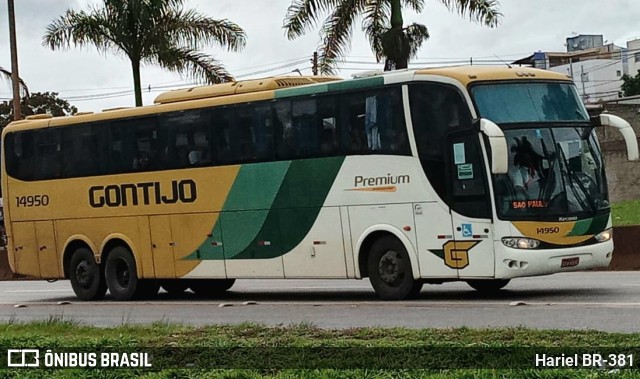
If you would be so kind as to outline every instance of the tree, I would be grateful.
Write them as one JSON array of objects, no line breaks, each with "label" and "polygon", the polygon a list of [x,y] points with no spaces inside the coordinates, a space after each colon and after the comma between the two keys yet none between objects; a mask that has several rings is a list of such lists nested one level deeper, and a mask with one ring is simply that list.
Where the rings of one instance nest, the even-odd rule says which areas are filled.
[{"label": "tree", "polygon": [[[5,79],[10,82],[12,78],[12,74],[11,71],[7,70],[2,67],[0,67],[0,76],[1,76]],[[21,91],[21,95],[23,96],[27,96],[29,95],[28,88],[25,82],[21,79],[19,80]]]},{"label": "tree", "polygon": [[216,44],[230,51],[240,51],[246,44],[246,36],[244,30],[234,23],[226,19],[218,20],[206,16],[194,10],[184,10],[184,0],[102,0],[102,5],[90,7],[87,11],[75,11],[70,9],[63,15],[49,25],[42,44],[54,50],[92,45],[102,52],[112,51],[125,56],[131,61],[135,90],[136,106],[142,106],[142,94],[140,72],[141,64],[156,64],[170,71],[201,81],[213,84],[233,80],[231,75],[220,62],[209,56],[198,51],[203,45]]},{"label": "tree", "polygon": [[[76,114],[79,110],[67,101],[58,97],[58,93],[54,92],[43,92],[45,93],[36,92],[27,97],[26,96],[21,99],[21,106],[22,114],[26,116],[38,114],[50,114],[54,116],[66,116]],[[13,100],[0,103],[0,128],[3,128],[13,120]]]},{"label": "tree", "polygon": [[633,77],[627,74],[622,76],[623,83],[621,87],[624,93],[625,97],[631,96],[640,95],[640,69],[637,75]]},{"label": "tree", "polygon": [[[329,13],[322,26],[321,31],[322,42],[320,47],[319,68],[323,74],[333,74],[339,62],[349,51],[354,26],[358,18],[363,18],[362,26],[378,62],[385,59],[385,70],[406,68],[410,59],[416,55],[423,42],[430,38],[426,26],[416,23],[404,27],[402,11],[405,6],[421,14],[424,8],[424,0],[294,0],[288,9],[284,24],[284,28],[289,39],[294,39],[304,34],[315,25],[323,15]],[[462,15],[491,27],[497,26],[500,16],[497,0],[440,0],[449,10],[455,10]]]}]

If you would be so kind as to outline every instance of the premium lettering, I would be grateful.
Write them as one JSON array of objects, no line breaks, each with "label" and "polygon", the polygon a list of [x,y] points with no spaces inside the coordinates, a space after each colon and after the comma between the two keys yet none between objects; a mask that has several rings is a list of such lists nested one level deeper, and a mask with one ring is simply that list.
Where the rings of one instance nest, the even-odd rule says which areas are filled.
[{"label": "premium lettering", "polygon": [[410,175],[392,176],[391,174],[387,174],[387,176],[375,177],[370,177],[356,176],[354,181],[354,185],[356,188],[361,187],[366,187],[383,186],[401,184],[410,184]]},{"label": "premium lettering", "polygon": [[111,185],[105,186],[94,186],[89,189],[89,203],[93,208],[135,206],[144,205],[155,205],[185,203],[192,203],[196,201],[197,197],[197,188],[196,183],[192,180],[183,180],[181,181],[172,181],[170,186],[166,186],[159,182],[151,182],[132,184]]}]

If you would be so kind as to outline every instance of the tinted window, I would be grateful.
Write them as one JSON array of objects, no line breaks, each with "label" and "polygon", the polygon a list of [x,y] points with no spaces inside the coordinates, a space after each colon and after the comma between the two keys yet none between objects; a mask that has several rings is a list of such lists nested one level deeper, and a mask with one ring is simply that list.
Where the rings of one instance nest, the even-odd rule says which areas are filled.
[{"label": "tinted window", "polygon": [[26,180],[33,180],[36,164],[34,141],[35,131],[24,132],[14,133],[7,135],[5,140],[6,166],[9,174],[17,179]]},{"label": "tinted window", "polygon": [[39,180],[53,179],[62,177],[62,163],[61,134],[59,129],[43,129],[36,132],[36,162],[35,178]]},{"label": "tinted window", "polygon": [[400,88],[392,88],[373,92],[372,91],[343,95],[341,100],[342,118],[346,135],[346,150],[353,154],[377,154],[384,153],[410,155],[410,151],[406,129]]},{"label": "tinted window", "polygon": [[104,125],[98,124],[96,125],[86,125],[62,128],[63,164],[63,175],[65,178],[89,176],[94,175],[101,175],[108,172],[108,146],[107,129]]},{"label": "tinted window", "polygon": [[433,188],[442,199],[447,199],[447,189],[445,174],[445,160],[444,151],[446,135],[454,131],[472,127],[471,116],[466,102],[456,88],[440,84],[414,84],[410,88],[410,103],[414,133],[419,156],[424,170]]},{"label": "tinted window", "polygon": [[400,87],[335,94],[186,111],[88,124],[8,134],[6,138],[7,170],[13,177],[24,180],[64,178],[175,169],[192,167],[311,158],[349,154],[391,154],[410,155]]},{"label": "tinted window", "polygon": [[543,122],[556,121],[585,121],[589,120],[588,114],[578,94],[574,85],[566,83],[541,83],[522,82],[518,83],[478,85],[471,90],[480,114],[496,123]]},{"label": "tinted window", "polygon": [[210,122],[210,112],[198,110],[177,113],[169,115],[160,118],[160,128],[163,133],[159,134],[166,134],[168,141],[164,149],[161,149],[158,156],[158,162],[160,166],[166,169],[174,169],[210,165],[213,161],[213,143],[211,135]]}]

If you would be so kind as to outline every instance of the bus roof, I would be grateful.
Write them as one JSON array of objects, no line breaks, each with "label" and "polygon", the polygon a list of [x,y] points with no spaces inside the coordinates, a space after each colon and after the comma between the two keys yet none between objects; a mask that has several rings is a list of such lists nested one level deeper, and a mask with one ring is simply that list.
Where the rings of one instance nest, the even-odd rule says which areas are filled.
[{"label": "bus roof", "polygon": [[465,87],[473,82],[486,81],[519,80],[529,80],[533,79],[550,80],[558,80],[567,81],[571,80],[570,76],[551,71],[532,68],[528,67],[490,66],[468,66],[458,66],[434,68],[422,69],[416,70],[416,75],[435,75],[449,77],[462,83]]}]

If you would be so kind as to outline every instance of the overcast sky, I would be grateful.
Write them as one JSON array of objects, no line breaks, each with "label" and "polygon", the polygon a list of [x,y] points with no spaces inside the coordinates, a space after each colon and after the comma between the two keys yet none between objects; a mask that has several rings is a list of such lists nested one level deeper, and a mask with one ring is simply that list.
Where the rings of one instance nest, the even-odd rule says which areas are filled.
[{"label": "overcast sky", "polygon": [[[637,0],[538,0],[534,1],[512,0],[499,0],[503,17],[499,27],[491,29],[472,22],[448,11],[439,0],[425,0],[425,10],[421,15],[405,14],[405,23],[418,22],[428,26],[431,36],[420,52],[417,61],[423,64],[473,59],[496,59],[494,54],[509,62],[537,51],[565,51],[564,40],[574,34],[603,34],[605,40],[625,47],[628,40],[640,37],[640,5]],[[55,91],[83,111],[98,111],[104,108],[134,105],[132,78],[129,61],[115,54],[101,54],[92,48],[52,51],[42,46],[41,41],[47,25],[68,9],[86,9],[88,5],[99,0],[15,0],[20,68],[20,74],[32,91]],[[282,21],[291,0],[188,0],[187,5],[215,18],[228,18],[244,28],[248,36],[248,45],[241,53],[228,53],[217,47],[208,47],[205,51],[224,63],[231,73],[240,78],[284,74],[297,68],[307,75],[311,73],[308,60],[320,40],[317,31],[310,32],[304,37],[294,41],[287,40],[282,29]],[[176,88],[189,84],[179,76],[165,72],[155,66],[145,66],[142,71],[142,88],[151,87],[152,92],[144,94],[145,105],[151,104],[156,96],[169,86]],[[357,62],[375,62],[369,46],[359,26],[355,29],[351,52],[339,75],[348,77],[359,69],[366,70],[377,69],[383,66]],[[6,1],[0,0],[0,66],[10,69],[10,59]],[[0,82],[0,99],[5,100],[11,96],[10,84]],[[87,100],[88,95],[104,95],[102,99]]]}]

